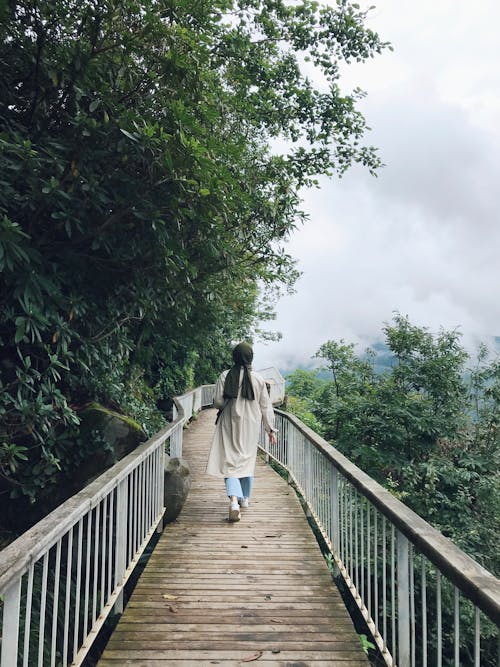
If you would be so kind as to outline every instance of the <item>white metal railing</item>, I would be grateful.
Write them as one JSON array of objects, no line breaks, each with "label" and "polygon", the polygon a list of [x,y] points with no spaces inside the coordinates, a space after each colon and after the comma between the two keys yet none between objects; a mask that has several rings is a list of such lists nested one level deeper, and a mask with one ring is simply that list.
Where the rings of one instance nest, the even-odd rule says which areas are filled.
[{"label": "white metal railing", "polygon": [[213,389],[213,385],[201,387],[175,399],[174,421],[111,468],[73,497],[69,499],[0,553],[0,597],[3,601],[0,667],[56,667],[81,664],[110,611],[122,612],[124,586],[155,530],[161,530],[163,512],[163,480],[165,450],[173,456],[182,455],[182,432],[184,424],[192,417],[193,411],[212,404]]},{"label": "white metal railing", "polygon": [[295,417],[275,410],[279,441],[272,447],[263,432],[261,440],[268,459],[274,460],[284,468],[302,496],[332,555],[337,568],[362,614],[387,665],[401,667],[492,667],[500,664],[499,626],[500,622],[500,581],[487,571]]}]

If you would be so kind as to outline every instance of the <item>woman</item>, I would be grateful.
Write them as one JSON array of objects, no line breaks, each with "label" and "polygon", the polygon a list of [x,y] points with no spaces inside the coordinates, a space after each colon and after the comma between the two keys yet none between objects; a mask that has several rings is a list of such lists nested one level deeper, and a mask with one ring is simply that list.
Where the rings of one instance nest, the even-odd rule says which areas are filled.
[{"label": "woman", "polygon": [[230,500],[229,511],[229,521],[240,521],[240,507],[248,507],[252,488],[257,449],[262,419],[272,445],[276,442],[272,407],[264,379],[251,369],[253,350],[248,343],[242,342],[233,349],[233,367],[221,374],[216,384],[213,405],[219,409],[214,437],[208,459],[206,472],[211,475],[224,477],[228,496]]}]

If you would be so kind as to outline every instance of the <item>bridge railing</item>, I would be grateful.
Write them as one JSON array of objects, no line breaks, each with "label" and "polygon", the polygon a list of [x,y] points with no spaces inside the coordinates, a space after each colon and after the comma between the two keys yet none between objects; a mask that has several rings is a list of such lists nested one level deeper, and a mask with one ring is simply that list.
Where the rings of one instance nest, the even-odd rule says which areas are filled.
[{"label": "bridge railing", "polygon": [[160,530],[164,511],[163,478],[165,451],[176,457],[182,455],[182,431],[184,425],[197,410],[212,403],[213,386],[204,386],[174,399],[174,420],[159,432],[38,523],[0,553],[0,598],[3,602],[0,667],[63,666],[81,664],[105,620],[113,608],[118,612],[122,611],[124,586],[155,530]]},{"label": "bridge railing", "polygon": [[360,611],[387,665],[401,667],[491,667],[500,665],[499,625],[500,621],[500,581],[487,571],[295,417],[277,410],[278,443],[271,447],[264,432],[260,438],[267,456],[284,468],[302,496],[332,555],[336,566]]}]

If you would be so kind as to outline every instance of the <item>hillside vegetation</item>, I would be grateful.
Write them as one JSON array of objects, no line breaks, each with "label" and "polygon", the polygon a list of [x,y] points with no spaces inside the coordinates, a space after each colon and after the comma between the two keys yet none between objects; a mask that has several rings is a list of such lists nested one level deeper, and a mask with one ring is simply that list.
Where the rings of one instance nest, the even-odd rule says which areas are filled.
[{"label": "hillside vegetation", "polygon": [[374,369],[374,355],[356,355],[354,346],[343,341],[327,341],[320,348],[316,356],[324,361],[329,378],[319,377],[318,371],[298,370],[287,376],[288,407],[372,477],[388,488],[399,498],[497,576],[500,571],[500,358],[489,354],[485,347],[480,348],[476,358],[471,357],[461,345],[459,332],[442,330],[434,335],[424,328],[412,324],[406,317],[398,315],[384,329],[386,344],[393,357],[393,366],[384,372]]}]

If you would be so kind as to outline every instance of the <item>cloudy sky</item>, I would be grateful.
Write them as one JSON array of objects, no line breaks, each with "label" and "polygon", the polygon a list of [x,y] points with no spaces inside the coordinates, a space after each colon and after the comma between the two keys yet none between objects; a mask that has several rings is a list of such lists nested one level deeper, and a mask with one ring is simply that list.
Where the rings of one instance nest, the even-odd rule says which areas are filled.
[{"label": "cloudy sky", "polygon": [[367,23],[395,48],[365,64],[348,67],[343,80],[345,87],[361,86],[368,94],[361,107],[371,128],[367,141],[379,147],[385,166],[376,179],[357,167],[341,180],[322,180],[321,189],[304,193],[304,207],[311,219],[292,237],[288,247],[303,273],[294,295],[283,297],[277,307],[277,320],[270,328],[282,332],[281,342],[255,345],[257,367],[275,365],[285,370],[308,364],[320,345],[327,340],[343,338],[362,347],[381,337],[382,327],[396,310],[409,316],[412,322],[434,331],[459,327],[467,347],[500,333],[500,44],[500,4],[495,0],[374,0],[360,5],[376,4]]}]

